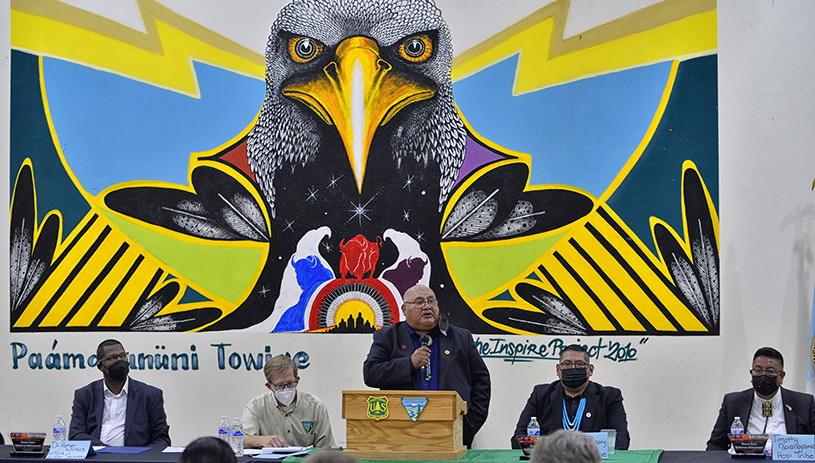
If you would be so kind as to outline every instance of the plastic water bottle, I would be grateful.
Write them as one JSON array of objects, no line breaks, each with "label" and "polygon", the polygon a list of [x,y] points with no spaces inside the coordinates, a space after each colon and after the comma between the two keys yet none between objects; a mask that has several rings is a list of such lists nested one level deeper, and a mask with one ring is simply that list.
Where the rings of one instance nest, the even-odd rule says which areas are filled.
[{"label": "plastic water bottle", "polygon": [[530,436],[540,436],[540,426],[535,416],[532,416],[530,421],[527,427],[527,435]]},{"label": "plastic water bottle", "polygon": [[243,456],[244,450],[244,440],[243,427],[240,420],[237,416],[233,422],[231,427],[230,438],[230,445],[236,457],[237,456]]},{"label": "plastic water bottle", "polygon": [[229,444],[230,442],[230,430],[231,428],[227,416],[222,416],[218,429],[218,437]]},{"label": "plastic water bottle", "polygon": [[56,420],[53,426],[53,441],[67,441],[67,433],[66,424],[63,419],[61,415],[57,415]]},{"label": "plastic water bottle", "polygon": [[743,435],[745,431],[744,426],[741,421],[739,416],[736,416],[731,426],[730,433],[733,435]]}]

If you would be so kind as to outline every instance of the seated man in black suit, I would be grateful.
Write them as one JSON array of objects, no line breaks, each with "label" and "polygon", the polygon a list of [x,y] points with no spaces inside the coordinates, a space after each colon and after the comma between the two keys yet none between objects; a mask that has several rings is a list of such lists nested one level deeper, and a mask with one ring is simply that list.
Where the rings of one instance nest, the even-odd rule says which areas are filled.
[{"label": "seated man in black suit", "polygon": [[[477,350],[470,331],[447,324],[446,318],[440,319],[438,302],[433,291],[425,285],[417,285],[405,291],[402,311],[406,320],[378,330],[373,334],[373,343],[363,366],[364,381],[369,387],[398,390],[455,390],[467,404],[468,411],[463,420],[463,442],[468,448],[472,446],[473,437],[486,420],[491,396],[491,385],[489,371]],[[426,347],[421,344],[423,335],[428,335]]]},{"label": "seated man in black suit", "polygon": [[170,446],[169,430],[163,404],[163,395],[160,389],[129,378],[129,356],[119,341],[109,339],[101,343],[97,349],[97,368],[103,373],[103,378],[75,391],[69,434],[69,440],[90,440],[94,445],[127,446],[141,447],[148,446]]},{"label": "seated man in black suit", "polygon": [[585,432],[599,432],[603,429],[613,429],[617,431],[615,449],[628,450],[630,440],[621,391],[613,387],[605,387],[589,380],[594,370],[588,352],[580,345],[574,344],[564,348],[561,352],[556,371],[559,380],[548,384],[542,384],[535,386],[518,420],[511,442],[513,448],[520,448],[515,435],[527,435],[527,427],[532,416],[536,417],[540,427],[541,435],[547,435],[559,429],[578,430]]},{"label": "seated man in black suit", "polygon": [[785,376],[783,356],[774,348],[764,347],[757,350],[753,358],[751,373],[753,387],[744,391],[725,394],[717,420],[707,444],[706,450],[727,450],[730,446],[728,435],[734,419],[738,416],[745,427],[745,434],[815,434],[815,401],[810,394],[794,392],[780,387]]}]

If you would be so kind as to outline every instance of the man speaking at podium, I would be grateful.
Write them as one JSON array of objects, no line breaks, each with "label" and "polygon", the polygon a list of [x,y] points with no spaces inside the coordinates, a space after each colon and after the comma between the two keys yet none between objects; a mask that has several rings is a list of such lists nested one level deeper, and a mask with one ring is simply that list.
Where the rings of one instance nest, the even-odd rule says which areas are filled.
[{"label": "man speaking at podium", "polygon": [[446,318],[440,320],[438,302],[434,292],[425,285],[416,285],[405,291],[402,311],[406,320],[378,330],[373,334],[373,343],[363,367],[365,385],[370,387],[394,390],[455,390],[467,404],[467,413],[463,418],[463,443],[470,449],[475,434],[487,419],[491,391],[489,371],[476,349],[471,332],[448,324]]}]

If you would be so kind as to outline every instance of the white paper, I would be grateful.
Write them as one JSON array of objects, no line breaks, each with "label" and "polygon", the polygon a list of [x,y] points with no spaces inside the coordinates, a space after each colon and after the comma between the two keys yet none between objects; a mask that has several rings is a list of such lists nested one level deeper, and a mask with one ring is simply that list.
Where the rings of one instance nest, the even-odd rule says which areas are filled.
[{"label": "white paper", "polygon": [[311,449],[313,446],[304,447],[292,446],[287,447],[263,447],[261,453],[266,454],[289,454],[293,453],[300,452]]},{"label": "white paper", "polygon": [[[178,446],[170,446],[172,447],[166,447],[161,453],[183,453],[186,447]],[[261,453],[261,449],[244,449],[244,455],[257,455]]]},{"label": "white paper", "polygon": [[170,446],[161,451],[163,452],[161,453],[182,453],[185,449],[185,447],[181,447],[177,446],[173,447],[174,446]]}]

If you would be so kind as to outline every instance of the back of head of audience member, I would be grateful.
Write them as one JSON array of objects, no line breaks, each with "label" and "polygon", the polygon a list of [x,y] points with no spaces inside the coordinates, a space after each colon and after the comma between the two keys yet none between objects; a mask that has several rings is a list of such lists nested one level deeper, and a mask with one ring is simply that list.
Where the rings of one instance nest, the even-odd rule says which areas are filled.
[{"label": "back of head of audience member", "polygon": [[592,437],[579,431],[571,431],[560,429],[546,436],[541,436],[536,441],[530,463],[601,463],[601,458],[597,445]]},{"label": "back of head of audience member", "polygon": [[195,440],[186,447],[178,461],[180,463],[236,463],[237,460],[230,446],[224,441],[215,437],[202,437]]},{"label": "back of head of audience member", "polygon": [[343,451],[326,449],[311,453],[301,463],[358,463],[358,460],[353,456]]}]

